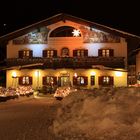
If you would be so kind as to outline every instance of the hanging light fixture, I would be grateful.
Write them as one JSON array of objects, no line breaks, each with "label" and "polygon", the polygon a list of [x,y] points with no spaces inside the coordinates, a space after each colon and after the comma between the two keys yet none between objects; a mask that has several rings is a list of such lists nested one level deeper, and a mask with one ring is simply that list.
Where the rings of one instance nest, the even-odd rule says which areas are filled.
[{"label": "hanging light fixture", "polygon": [[80,36],[81,32],[80,34],[80,30],[74,29],[72,33],[74,37],[76,37]]}]

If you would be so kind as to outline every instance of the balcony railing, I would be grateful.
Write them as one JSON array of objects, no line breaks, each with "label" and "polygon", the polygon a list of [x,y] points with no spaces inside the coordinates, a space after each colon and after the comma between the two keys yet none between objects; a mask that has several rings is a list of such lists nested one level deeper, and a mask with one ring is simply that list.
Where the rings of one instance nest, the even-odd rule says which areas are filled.
[{"label": "balcony railing", "polygon": [[31,58],[22,58],[24,59],[18,58],[12,58],[6,59],[6,62],[8,67],[15,66],[23,66],[33,64],[42,63],[42,68],[55,68],[53,69],[60,68],[92,68],[92,66],[97,65],[102,65],[106,67],[117,68],[125,68],[125,64],[124,57],[85,57],[81,58],[71,57],[64,57],[48,58],[35,57]]}]

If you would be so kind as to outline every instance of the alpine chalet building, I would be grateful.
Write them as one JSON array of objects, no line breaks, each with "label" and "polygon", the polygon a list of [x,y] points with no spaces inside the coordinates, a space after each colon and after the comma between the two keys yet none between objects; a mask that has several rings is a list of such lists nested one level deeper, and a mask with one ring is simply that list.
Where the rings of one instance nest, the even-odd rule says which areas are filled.
[{"label": "alpine chalet building", "polygon": [[16,87],[20,85],[31,85],[35,89],[41,88],[44,86],[52,85],[57,87],[60,86],[73,86],[81,88],[85,88],[89,89],[109,86],[114,87],[123,87],[127,86],[127,66],[128,68],[127,59],[127,44],[124,33],[108,27],[92,22],[66,14],[59,14],[54,16],[21,29],[11,33],[6,36],[8,40],[7,45],[7,55],[6,62],[7,66],[6,75],[6,87]]}]

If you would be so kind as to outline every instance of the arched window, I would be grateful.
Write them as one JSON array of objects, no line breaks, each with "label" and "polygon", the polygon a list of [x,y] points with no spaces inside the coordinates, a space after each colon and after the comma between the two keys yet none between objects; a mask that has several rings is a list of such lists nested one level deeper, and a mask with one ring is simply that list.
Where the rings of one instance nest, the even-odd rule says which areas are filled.
[{"label": "arched window", "polygon": [[74,31],[78,31],[80,33],[76,36],[78,37],[81,37],[81,35],[80,31],[75,29],[74,27],[68,26],[63,26],[59,27],[55,29],[50,33],[50,37],[73,37],[74,36],[73,32],[74,34]]}]

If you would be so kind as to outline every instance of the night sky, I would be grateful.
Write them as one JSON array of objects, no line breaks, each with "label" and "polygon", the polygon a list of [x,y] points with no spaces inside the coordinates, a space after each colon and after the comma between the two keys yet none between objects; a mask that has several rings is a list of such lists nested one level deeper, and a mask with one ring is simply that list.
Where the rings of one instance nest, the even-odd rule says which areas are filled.
[{"label": "night sky", "polygon": [[140,36],[140,26],[139,28],[140,23],[139,16],[140,18],[139,12],[140,14],[138,1],[133,0],[131,3],[130,0],[120,1],[122,0],[107,0],[89,0],[56,0],[32,0],[34,1],[27,0],[29,1],[23,0],[5,0],[5,1],[1,3],[0,12],[0,35],[2,35],[23,27],[47,18],[56,14],[63,13],[71,14],[71,15],[75,16],[91,21],[111,27],[124,31]]}]

